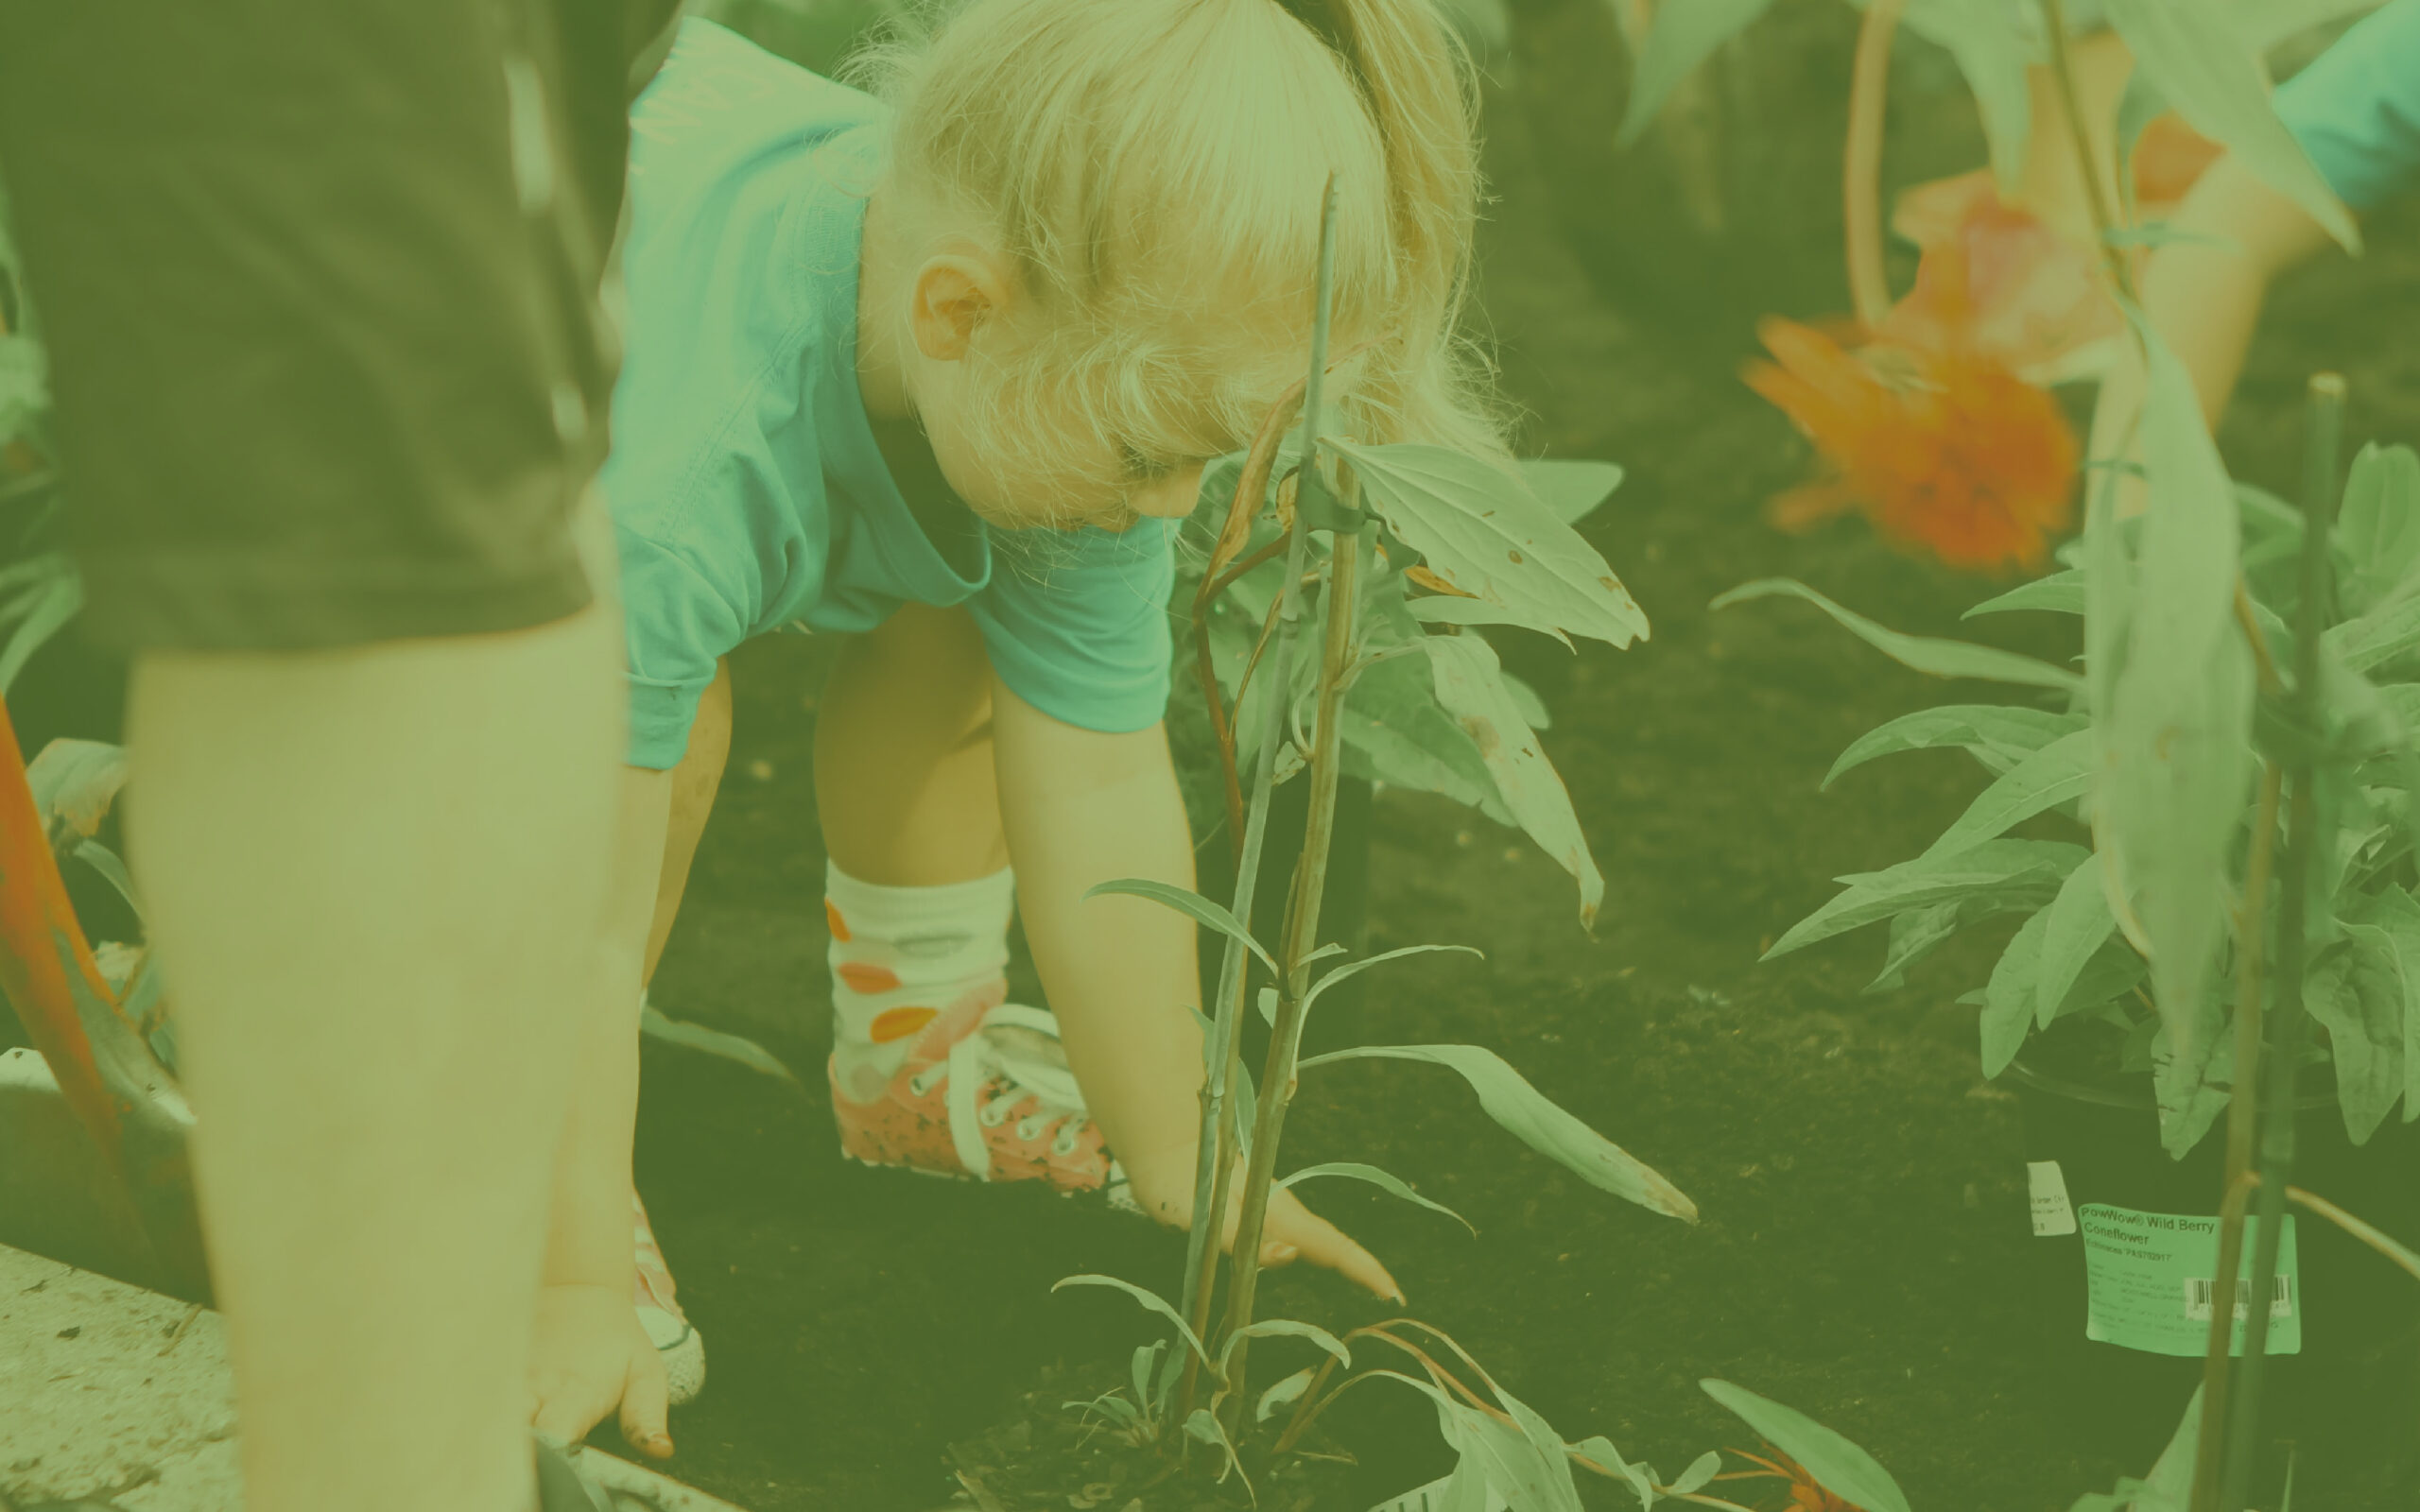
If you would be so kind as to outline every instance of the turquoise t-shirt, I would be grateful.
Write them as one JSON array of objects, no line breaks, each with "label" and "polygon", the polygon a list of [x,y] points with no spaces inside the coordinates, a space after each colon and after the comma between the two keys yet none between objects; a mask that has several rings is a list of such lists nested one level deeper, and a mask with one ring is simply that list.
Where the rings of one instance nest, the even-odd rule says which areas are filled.
[{"label": "turquoise t-shirt", "polygon": [[779,60],[721,26],[688,19],[662,70],[632,108],[625,360],[612,407],[614,448],[602,476],[620,544],[631,696],[631,764],[659,769],[677,765],[717,659],[752,637],[796,624],[816,632],[865,632],[908,601],[970,608],[1001,681],[1046,714],[1074,726],[1111,732],[1147,729],[1162,717],[1169,690],[1167,605],[1176,522],[1148,519],[1130,530],[998,530],[947,500],[931,533],[917,522],[879,452],[856,379],[856,301],[865,197],[879,161],[887,112],[874,99]]},{"label": "turquoise t-shirt", "polygon": [[2411,183],[2420,171],[2420,0],[2394,0],[2357,25],[2320,58],[2280,88],[2275,103],[2279,113],[2339,197],[2357,211],[2371,210]]}]

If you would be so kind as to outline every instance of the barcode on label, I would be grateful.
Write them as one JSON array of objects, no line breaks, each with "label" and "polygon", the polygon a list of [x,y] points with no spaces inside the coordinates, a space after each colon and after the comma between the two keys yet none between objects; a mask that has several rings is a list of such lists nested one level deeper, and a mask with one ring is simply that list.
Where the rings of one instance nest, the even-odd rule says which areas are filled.
[{"label": "barcode on label", "polygon": [[[2185,1315],[2189,1320],[2208,1322],[2213,1311],[2215,1287],[2213,1279],[2189,1278],[2185,1280]],[[2281,1273],[2273,1276],[2270,1310],[2272,1321],[2292,1315],[2292,1276]],[[2238,1285],[2234,1308],[2236,1317],[2239,1322],[2249,1317],[2248,1280]]]}]

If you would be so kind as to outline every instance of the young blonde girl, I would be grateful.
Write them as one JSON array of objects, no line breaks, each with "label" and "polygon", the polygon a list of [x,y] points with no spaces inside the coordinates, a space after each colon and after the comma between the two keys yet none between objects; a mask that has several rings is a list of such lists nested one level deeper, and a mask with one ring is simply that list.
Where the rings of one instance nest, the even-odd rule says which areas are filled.
[{"label": "young blonde girl", "polygon": [[[633,113],[628,342],[606,481],[622,548],[633,726],[621,870],[628,998],[595,1035],[563,1158],[539,1341],[539,1427],[573,1437],[614,1410],[641,1450],[668,1454],[664,1400],[694,1390],[702,1361],[638,1215],[640,1322],[633,1314],[630,1143],[635,1095],[634,1004],[668,930],[729,742],[728,651],[786,624],[851,634],[820,707],[816,779],[829,878],[836,1043],[829,1071],[842,1149],[866,1162],[1106,1193],[1170,1224],[1190,1216],[1201,1058],[1192,924],[1132,898],[1084,899],[1096,883],[1135,875],[1192,885],[1191,843],[1160,719],[1168,693],[1171,544],[1208,459],[1242,445],[1305,365],[1322,184],[1340,184],[1335,307],[1340,428],[1372,440],[1421,439],[1501,455],[1452,338],[1469,255],[1477,182],[1469,70],[1444,23],[1412,0],[971,0],[929,43],[875,54],[865,94],[776,60],[728,31],[693,19]],[[1390,1297],[1396,1283],[1367,1251],[1286,1196],[1271,1208],[1267,1259],[1308,1258]],[[1013,901],[1053,1012],[1007,1005],[1002,970]]]}]

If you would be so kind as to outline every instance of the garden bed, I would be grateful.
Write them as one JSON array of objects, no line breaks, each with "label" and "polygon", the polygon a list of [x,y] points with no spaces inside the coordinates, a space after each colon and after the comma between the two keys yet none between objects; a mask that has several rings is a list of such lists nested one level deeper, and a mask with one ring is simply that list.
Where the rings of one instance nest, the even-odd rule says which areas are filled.
[{"label": "garden bed", "polygon": [[[1709,1444],[1754,1445],[1694,1384],[1718,1374],[1804,1409],[1865,1445],[1934,1512],[2045,1512],[2144,1467],[2082,1453],[2045,1364],[2026,1271],[2027,1199],[2015,1099],[1979,1076],[1973,1011],[1952,1001],[1989,971],[1992,940],[1965,940],[1916,971],[1905,991],[1865,997],[1880,942],[1857,936],[1760,968],[1758,948],[1829,895],[1827,879],[1919,851],[1976,790],[1963,758],[1935,751],[1862,768],[1819,798],[1830,760],[1858,733],[1939,694],[1795,606],[1703,607],[1736,582],[1787,573],[1909,630],[1948,634],[1981,587],[1877,547],[1858,525],[1792,541],[1759,523],[1761,499],[1800,476],[1804,453],[1783,421],[1707,361],[1676,361],[1603,305],[1565,253],[1511,112],[1493,124],[1499,191],[1481,298],[1539,448],[1624,462],[1631,481],[1586,527],[1648,611],[1655,637],[1629,653],[1505,642],[1509,663],[1541,689],[1557,717],[1545,741],[1570,785],[1609,885],[1598,938],[1579,931],[1567,877],[1520,837],[1424,797],[1380,795],[1370,907],[1373,947],[1463,940],[1489,953],[1390,976],[1312,1031],[1312,1042],[1466,1040],[1497,1048],[1552,1097],[1672,1177],[1706,1214],[1690,1229],[1608,1199],[1498,1137],[1473,1134],[1467,1090],[1443,1072],[1346,1067],[1306,1077],[1288,1158],[1374,1160],[1472,1219],[1478,1240],[1435,1215],[1329,1183],[1314,1198],[1392,1265],[1414,1304],[1572,1438],[1603,1432],[1630,1454],[1675,1469]],[[674,1419],[683,1474],[756,1508],[921,1508],[952,1491],[948,1452],[1018,1418],[1044,1374],[1115,1380],[1144,1322],[1124,1298],[1049,1292],[1063,1275],[1104,1271],[1173,1292],[1181,1239],[1038,1193],[953,1186],[855,1169],[836,1155],[823,1087],[822,861],[812,821],[810,743],[821,647],[781,637],[741,654],[735,758],[656,994],[668,1010],[757,1037],[803,1073],[804,1095],[726,1064],[649,1046],[638,1176],[714,1364],[707,1395]],[[2420,296],[2420,224],[2380,224],[2368,264],[2325,266],[2288,284],[2251,373],[2226,441],[2248,479],[2289,484],[2301,378],[2323,361],[2352,375],[2355,438],[2420,438],[2420,369],[2375,313]],[[1339,1433],[1373,1464],[1348,1512],[1448,1468],[1426,1403],[1371,1390],[1339,1407]],[[2303,1512],[2407,1512],[2420,1493],[2409,1427],[2353,1425]],[[1265,1313],[1354,1325],[1383,1314],[1330,1280],[1285,1272]],[[2020,615],[1984,632],[2003,644],[2064,659],[2073,624]]]}]

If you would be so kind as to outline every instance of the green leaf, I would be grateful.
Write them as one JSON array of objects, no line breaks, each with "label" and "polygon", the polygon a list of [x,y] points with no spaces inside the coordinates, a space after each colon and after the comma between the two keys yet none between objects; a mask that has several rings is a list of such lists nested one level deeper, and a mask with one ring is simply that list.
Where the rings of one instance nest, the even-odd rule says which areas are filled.
[{"label": "green leaf", "polygon": [[[2324,644],[2343,666],[2355,672],[2366,672],[2420,649],[2420,593],[2407,593],[2377,605],[2357,618],[2331,627],[2323,636]],[[2273,637],[2273,650],[2279,644]]]},{"label": "green leaf", "polygon": [[1364,669],[1348,693],[1340,721],[1347,770],[1354,775],[1408,790],[1437,793],[1508,825],[1515,823],[1470,734],[1437,702],[1432,671],[1425,657],[1388,660]]},{"label": "green leaf", "polygon": [[1251,1483],[1223,1427],[1215,1415],[1205,1408],[1195,1408],[1184,1425],[1186,1435],[1201,1442],[1220,1448],[1226,1459],[1219,1479],[1222,1484],[1228,1473],[1235,1473],[1250,1491]]},{"label": "green leaf", "polygon": [[2408,447],[2382,448],[2374,444],[2364,448],[2352,466],[2335,535],[2351,569],[2339,579],[2343,601],[2358,612],[2382,603],[2404,585],[2420,555],[2420,457]]},{"label": "green leaf", "polygon": [[1524,1474],[1500,1487],[1513,1507],[1537,1508],[1544,1512],[1583,1512],[1573,1471],[1562,1436],[1539,1414],[1497,1384],[1490,1383],[1501,1406],[1515,1419],[1530,1453],[1518,1462]]},{"label": "green leaf", "polygon": [[1892,918],[1885,965],[1864,990],[1869,994],[1900,990],[1905,985],[1905,972],[1955,935],[1969,920],[1965,905],[1954,902],[1902,913]]},{"label": "green leaf", "polygon": [[1407,1201],[1452,1218],[1477,1236],[1476,1227],[1455,1211],[1422,1195],[1406,1182],[1378,1167],[1356,1162],[1329,1162],[1305,1168],[1284,1177],[1275,1184],[1287,1189],[1304,1180],[1326,1177],[1344,1177],[1367,1182]]},{"label": "green leaf", "polygon": [[[1422,623],[1463,627],[1500,626],[1541,630],[1532,613],[1506,609],[1480,599],[1443,594],[1432,594],[1406,600],[1411,615]],[[1561,631],[1546,627],[1542,630],[1569,647],[1571,643]]]},{"label": "green leaf", "polygon": [[1546,730],[1551,729],[1551,716],[1542,697],[1530,684],[1512,673],[1499,671],[1499,679],[1525,724],[1534,730]]},{"label": "green leaf", "polygon": [[2084,729],[2057,739],[1994,782],[1924,854],[1937,858],[1961,853],[2002,833],[2020,821],[2082,798],[2090,790],[2094,777],[2095,735]]},{"label": "green leaf", "polygon": [[1979,1024],[1982,1071],[1986,1079],[1997,1077],[2014,1058],[2034,1022],[2034,1000],[2042,940],[2049,916],[2047,908],[2030,917],[2002,954],[1987,984]]},{"label": "green leaf", "polygon": [[1958,62],[1976,99],[2001,194],[2012,198],[2019,192],[2031,129],[2031,95],[2028,69],[2031,50],[2016,22],[2022,12],[2003,0],[1915,0],[1905,14],[1908,26],[1950,52]]},{"label": "green leaf", "polygon": [[83,840],[77,845],[74,854],[100,874],[120,895],[140,919],[145,916],[145,909],[132,879],[125,864],[115,852],[96,841]]},{"label": "green leaf", "polygon": [[2376,925],[2347,922],[2342,925],[2346,943],[2315,965],[2305,978],[2304,999],[2310,1014],[2328,1031],[2340,1103],[2349,1139],[2356,1146],[2366,1143],[2404,1091],[2407,988],[2398,954],[2388,930]]},{"label": "green leaf", "polygon": [[640,1027],[643,1034],[660,1040],[720,1057],[794,1086],[801,1085],[793,1073],[780,1060],[752,1040],[666,1015],[650,1004],[642,1004]]},{"label": "green leaf", "polygon": [[1305,997],[1305,1009],[1306,1013],[1320,995],[1332,987],[1375,966],[1417,954],[1446,953],[1467,954],[1484,960],[1484,953],[1473,947],[1459,945],[1416,945],[1390,951],[1334,968],[1312,986]]},{"label": "green leaf", "polygon": [[49,409],[50,402],[46,357],[42,344],[21,334],[0,335],[0,447],[26,435]]},{"label": "green leaf", "polygon": [[1706,1393],[1800,1465],[1824,1488],[1866,1512],[1910,1512],[1903,1490],[1876,1461],[1844,1437],[1790,1408],[1723,1381],[1708,1379],[1700,1383]]},{"label": "green leaf", "polygon": [[2044,927],[2039,943],[2040,957],[2031,1005],[2037,1027],[2048,1028],[2057,1016],[2090,962],[2116,932],[2116,919],[2108,903],[2102,871],[2097,858],[2088,858],[2068,876],[2043,915]]},{"label": "green leaf", "polygon": [[1517,475],[1449,448],[1416,445],[1366,446],[1327,438],[1324,444],[1352,465],[1366,498],[1394,534],[1424,558],[1431,570],[1462,593],[1526,616],[1524,624],[1626,645],[1649,633],[1647,622],[1601,556],[1530,492]]},{"label": "green leaf", "polygon": [[1315,1377],[1315,1367],[1306,1367],[1285,1378],[1263,1392],[1256,1405],[1254,1421],[1265,1424],[1274,1413],[1297,1401],[1309,1387]]},{"label": "green leaf", "polygon": [[1631,146],[1643,135],[1679,83],[1769,9],[1773,0],[1689,0],[1656,7],[1651,30],[1639,47],[1627,107],[1616,138],[1616,146]]},{"label": "green leaf", "polygon": [[1300,1070],[1353,1059],[1404,1059],[1443,1066],[1461,1075],[1477,1093],[1485,1111],[1507,1131],[1598,1188],[1664,1214],[1696,1222],[1696,1206],[1668,1180],[1550,1101],[1494,1052],[1469,1045],[1359,1046],[1306,1058],[1300,1063]]},{"label": "green leaf", "polygon": [[1566,789],[1500,680],[1500,665],[1492,647],[1477,635],[1430,636],[1426,641],[1438,703],[1455,717],[1485,763],[1498,793],[1525,831],[1577,880],[1583,927],[1592,927],[1605,889]]},{"label": "green leaf", "polygon": [[2063,879],[2089,854],[2081,847],[2062,842],[1991,840],[1957,855],[1921,857],[1880,871],[1841,878],[1847,889],[1785,934],[1763,956],[1769,960],[1826,938],[1910,911],[1987,895],[2010,906],[2039,906],[2052,898]]},{"label": "green leaf", "polygon": [[128,754],[124,747],[64,737],[51,741],[29,765],[26,775],[38,811],[43,816],[46,830],[62,828],[87,839],[95,834],[129,777]]},{"label": "green leaf", "polygon": [[1131,1359],[1130,1376],[1136,1402],[1147,1407],[1153,1407],[1152,1376],[1162,1357],[1168,1351],[1167,1340],[1156,1340],[1149,1344],[1137,1347]]},{"label": "green leaf", "polygon": [[2080,569],[2069,569],[2031,581],[1967,610],[1962,617],[1969,619],[1987,614],[2030,610],[2083,615],[2085,611],[2084,573]]},{"label": "green leaf", "polygon": [[1275,961],[1235,916],[1221,904],[1190,890],[1150,879],[1119,879],[1097,885],[1084,895],[1087,900],[1107,895],[1132,896],[1158,902],[1194,919],[1197,922],[1244,945],[1275,975],[1280,971]]},{"label": "green leaf", "polygon": [[1850,631],[1910,669],[1937,677],[1984,679],[2049,688],[2071,693],[2083,690],[2083,679],[2072,672],[2018,654],[1960,642],[1912,636],[1888,629],[1839,605],[1806,585],[1788,579],[1764,579],[1737,587],[1715,599],[1710,608],[1720,610],[1751,600],[1781,596],[1801,598],[1817,606]]},{"label": "green leaf", "polygon": [[1097,1274],[1083,1274],[1065,1278],[1055,1283],[1052,1288],[1053,1294],[1071,1286],[1093,1286],[1108,1288],[1123,1292],[1148,1310],[1159,1315],[1172,1326],[1180,1337],[1206,1366],[1213,1365],[1199,1339],[1170,1304],[1148,1289],[1118,1278]]},{"label": "green leaf", "polygon": [[1709,1451],[1701,1456],[1674,1482],[1670,1489],[1673,1496],[1686,1496],[1695,1494],[1711,1482],[1721,1468],[1721,1454],[1716,1451]]},{"label": "green leaf", "polygon": [[1145,1420],[1143,1411],[1130,1401],[1111,1393],[1086,1401],[1070,1400],[1062,1402],[1062,1410],[1082,1413],[1098,1413],[1111,1419],[1119,1429],[1131,1429],[1140,1426]]},{"label": "green leaf", "polygon": [[1238,1340],[1248,1338],[1293,1337],[1305,1339],[1334,1358],[1348,1371],[1352,1366],[1351,1350],[1330,1332],[1306,1322],[1283,1318],[1259,1320],[1230,1334],[1222,1349],[1221,1370],[1231,1357]]},{"label": "green leaf", "polygon": [[1573,1452],[1603,1470],[1627,1482],[1640,1502],[1641,1512],[1651,1512],[1658,1495],[1651,1477],[1641,1467],[1633,1465],[1624,1458],[1610,1439],[1598,1435],[1569,1447]]},{"label": "green leaf", "polygon": [[2380,0],[2226,0],[2230,19],[2254,50],[2263,53],[2308,30],[2379,8]]},{"label": "green leaf", "polygon": [[2198,1059],[2197,1017],[2229,931],[2229,851],[2242,818],[2254,767],[2251,739],[2255,689],[2251,653],[2235,621],[2240,524],[2234,492],[2210,437],[2189,374],[2137,314],[2137,329],[2151,358],[2141,438],[2149,491],[2123,649],[2109,702],[2095,701],[2101,772],[2093,805],[2100,848],[2123,885],[2119,896],[2144,936],[2136,942],[2152,964],[2154,1001],[2186,1059]]},{"label": "green leaf", "polygon": [[1617,464],[1593,459],[1524,459],[1519,466],[1531,491],[1564,524],[1574,526],[1603,505],[1625,480],[1625,470]]},{"label": "green leaf", "polygon": [[82,609],[84,598],[81,576],[70,571],[49,577],[25,609],[24,617],[0,651],[0,690],[8,689],[33,655],[66,627]]},{"label": "green leaf", "polygon": [[2265,64],[2256,44],[2236,27],[2209,25],[2207,0],[2103,0],[2107,19],[2127,43],[2143,75],[2194,129],[2224,146],[2262,180],[2296,202],[2349,250],[2360,250],[2361,237],[2353,217],[2273,107]]},{"label": "green leaf", "polygon": [[2405,1122],[2420,1120],[2420,902],[2400,886],[2391,884],[2365,898],[2346,914],[2381,930],[2395,963],[2403,992],[2402,1018]]},{"label": "green leaf", "polygon": [[2083,716],[2019,707],[1988,705],[1949,705],[1922,710],[1893,719],[1855,742],[1836,762],[1822,784],[1827,790],[1841,774],[1878,757],[1914,749],[1951,747],[1967,748],[1995,775],[2003,774],[2058,738],[2088,727]]}]

